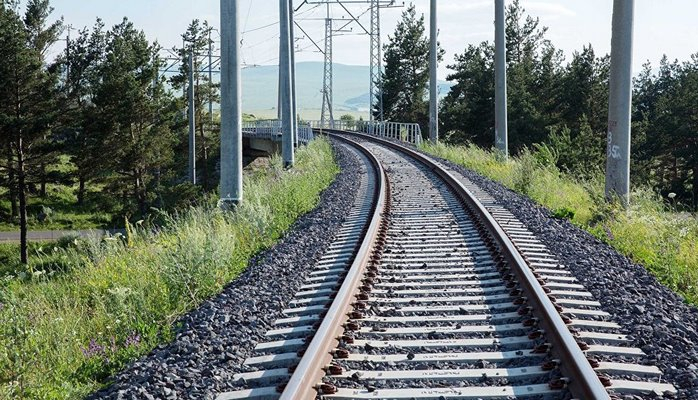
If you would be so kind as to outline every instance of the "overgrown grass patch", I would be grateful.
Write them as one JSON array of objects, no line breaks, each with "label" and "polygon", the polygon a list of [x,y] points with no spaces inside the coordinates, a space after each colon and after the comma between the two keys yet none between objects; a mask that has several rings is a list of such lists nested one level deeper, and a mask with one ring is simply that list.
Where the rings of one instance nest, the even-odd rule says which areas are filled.
[{"label": "overgrown grass patch", "polygon": [[[85,204],[77,205],[76,187],[70,186],[47,184],[47,197],[33,196],[28,196],[28,228],[32,230],[68,230],[106,228],[112,227],[112,213],[103,210],[100,205],[101,195],[98,188],[87,192]],[[15,231],[19,230],[18,220],[11,220],[9,215],[11,207],[9,200],[1,200],[0,205],[0,231]]]},{"label": "overgrown grass patch", "polygon": [[636,189],[631,195],[632,204],[627,210],[605,203],[604,196],[603,177],[582,181],[562,172],[538,154],[525,151],[518,157],[512,157],[503,162],[498,159],[496,154],[473,145],[464,146],[434,145],[427,143],[421,147],[426,152],[449,160],[477,172],[529,197],[550,210],[554,216],[568,219],[639,263],[643,264],[666,285],[681,294],[688,302],[698,305],[698,221],[695,216],[673,213],[658,195],[645,188]]},{"label": "overgrown grass patch", "polygon": [[59,250],[72,264],[58,274],[36,270],[22,278],[16,276],[4,277],[0,286],[0,398],[23,398],[73,399],[82,397],[103,385],[107,377],[120,369],[130,360],[149,351],[156,345],[172,338],[177,318],[220,290],[243,271],[252,255],[272,245],[299,216],[311,210],[318,203],[320,192],[329,185],[338,171],[328,141],[319,138],[306,148],[298,149],[296,168],[286,171],[278,158],[273,159],[269,168],[251,173],[245,179],[245,201],[232,213],[221,212],[212,202],[176,215],[159,215],[157,220],[165,222],[157,233],[146,227],[148,222],[131,227],[125,236],[102,241],[78,241],[78,245]]}]

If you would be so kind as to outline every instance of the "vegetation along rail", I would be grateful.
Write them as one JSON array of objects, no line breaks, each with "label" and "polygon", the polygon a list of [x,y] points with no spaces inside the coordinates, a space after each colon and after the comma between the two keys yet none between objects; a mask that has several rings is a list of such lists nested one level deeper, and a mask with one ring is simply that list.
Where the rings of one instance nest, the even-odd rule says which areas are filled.
[{"label": "vegetation along rail", "polygon": [[673,386],[662,382],[659,368],[634,362],[643,352],[633,347],[597,301],[520,221],[468,179],[416,151],[397,143],[365,135],[337,131],[330,133],[361,156],[365,170],[355,204],[334,243],[318,264],[276,325],[245,363],[249,371],[235,376],[240,390],[219,394],[218,399],[471,399],[534,398],[557,399],[609,399],[624,395],[653,395],[677,392]]}]

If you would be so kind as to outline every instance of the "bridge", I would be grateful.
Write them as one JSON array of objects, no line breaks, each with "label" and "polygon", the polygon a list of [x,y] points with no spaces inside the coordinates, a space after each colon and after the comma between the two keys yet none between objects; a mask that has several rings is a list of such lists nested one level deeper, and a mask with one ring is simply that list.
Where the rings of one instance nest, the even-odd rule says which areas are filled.
[{"label": "bridge", "polygon": [[[315,136],[316,132],[320,134],[328,130],[345,130],[368,134],[383,138],[391,139],[415,145],[422,144],[422,132],[419,124],[413,123],[366,121],[316,121],[299,121],[294,140],[295,146],[308,144]],[[261,120],[243,123],[242,125],[243,147],[250,152],[262,152],[268,154],[280,153],[283,139],[283,123],[280,119],[273,120]]]}]

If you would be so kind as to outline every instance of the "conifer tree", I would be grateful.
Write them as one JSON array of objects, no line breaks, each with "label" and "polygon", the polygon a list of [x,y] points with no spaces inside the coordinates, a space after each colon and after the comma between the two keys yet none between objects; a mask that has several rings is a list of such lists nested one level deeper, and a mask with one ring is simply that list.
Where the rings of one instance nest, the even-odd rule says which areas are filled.
[{"label": "conifer tree", "polygon": [[[189,76],[188,56],[194,52],[194,78],[195,94],[194,103],[195,107],[196,131],[199,137],[197,141],[197,155],[200,155],[200,160],[202,175],[201,180],[204,190],[209,190],[215,180],[211,173],[213,165],[210,165],[209,154],[215,153],[218,142],[215,136],[210,138],[206,135],[217,135],[219,128],[215,122],[209,110],[209,102],[216,103],[220,102],[220,84],[211,81],[208,74],[209,64],[208,54],[209,46],[213,46],[211,35],[213,29],[206,21],[202,22],[196,19],[191,22],[186,31],[182,36],[184,47],[178,50],[181,60],[180,72],[169,80],[175,89],[181,90],[187,88]],[[182,104],[186,104],[187,100],[186,95],[182,100]]]},{"label": "conifer tree", "polygon": [[[389,41],[384,48],[384,54],[385,70],[382,75],[382,94],[385,120],[400,122],[415,122],[420,124],[423,135],[427,134],[428,112],[427,87],[429,76],[429,40],[425,36],[425,24],[423,15],[417,17],[414,5],[410,4],[407,10],[403,12],[402,17]],[[438,59],[442,60],[443,50],[439,49]],[[374,115],[378,116],[378,110],[374,109]]]},{"label": "conifer tree", "polygon": [[143,32],[136,29],[126,18],[106,34],[106,58],[98,73],[102,77],[94,99],[103,145],[110,151],[107,163],[114,174],[106,190],[122,196],[125,211],[145,215],[151,203],[157,196],[155,189],[158,170],[169,167],[173,156],[174,135],[171,129],[173,115],[170,98],[165,91],[164,81],[158,77],[159,63],[156,56],[159,46],[148,42]]},{"label": "conifer tree", "polygon": [[18,200],[18,210],[20,226],[20,250],[22,263],[28,262],[27,240],[27,203],[33,181],[41,172],[53,150],[50,144],[51,127],[57,116],[56,110],[57,90],[57,74],[45,68],[44,55],[48,47],[55,42],[62,28],[61,20],[47,26],[47,20],[52,11],[47,0],[29,0],[24,19],[18,14],[16,1],[4,4],[0,13],[0,55],[0,71],[3,78],[0,83],[0,132],[2,132],[3,148],[8,150],[8,156],[1,167],[14,177],[9,183]]}]

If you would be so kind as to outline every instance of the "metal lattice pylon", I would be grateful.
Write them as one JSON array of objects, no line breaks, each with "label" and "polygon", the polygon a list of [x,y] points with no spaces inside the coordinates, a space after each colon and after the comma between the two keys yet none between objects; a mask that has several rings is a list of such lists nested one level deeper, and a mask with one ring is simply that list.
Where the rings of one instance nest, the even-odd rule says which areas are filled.
[{"label": "metal lattice pylon", "polygon": [[374,122],[373,108],[376,104],[378,108],[378,112],[377,121],[383,121],[384,117],[383,112],[382,81],[382,62],[380,32],[380,0],[371,0],[371,9],[370,16],[371,20],[370,51],[370,120]]},{"label": "metal lattice pylon", "polygon": [[322,127],[328,126],[334,128],[333,107],[332,101],[333,97],[333,59],[332,55],[333,33],[332,29],[333,29],[332,19],[326,18],[325,23],[324,69],[323,90],[323,100],[321,118]]}]

